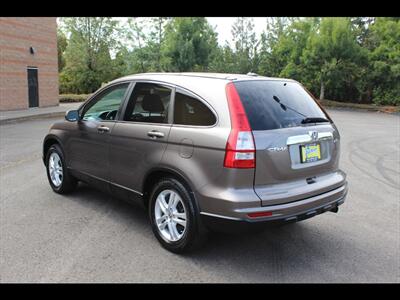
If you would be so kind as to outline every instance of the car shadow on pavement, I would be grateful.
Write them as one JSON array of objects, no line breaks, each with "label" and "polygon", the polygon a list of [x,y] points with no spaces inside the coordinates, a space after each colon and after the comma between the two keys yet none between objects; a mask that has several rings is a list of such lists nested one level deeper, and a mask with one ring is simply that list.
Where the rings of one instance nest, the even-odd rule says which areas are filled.
[{"label": "car shadow on pavement", "polygon": [[148,220],[146,209],[138,204],[129,202],[116,198],[111,195],[98,190],[84,183],[80,182],[77,189],[71,193],[67,195],[69,200],[86,207],[100,214],[106,214],[115,221],[120,222],[134,222],[136,226],[145,227],[150,227],[150,223]]},{"label": "car shadow on pavement", "polygon": [[[267,226],[262,231],[233,234],[213,233],[209,234],[208,239],[201,248],[188,254],[176,255],[176,259],[181,259],[216,273],[221,272],[225,277],[228,268],[233,277],[239,281],[264,282],[269,282],[290,280],[298,282],[317,281],[333,281],[332,277],[322,269],[330,268],[334,269],[338,262],[331,255],[332,251],[346,251],[349,247],[342,248],[346,241],[343,236],[328,227],[320,228],[318,218],[323,218],[324,214],[320,216],[297,223],[293,223],[282,226]],[[142,207],[113,197],[88,186],[80,183],[78,190],[66,196],[71,200],[101,214],[105,214],[115,222],[127,224],[135,231],[154,242],[149,243],[149,247],[154,246],[155,238],[152,233],[146,210]],[[315,277],[316,271],[323,276]],[[338,252],[334,255],[337,259]]]}]

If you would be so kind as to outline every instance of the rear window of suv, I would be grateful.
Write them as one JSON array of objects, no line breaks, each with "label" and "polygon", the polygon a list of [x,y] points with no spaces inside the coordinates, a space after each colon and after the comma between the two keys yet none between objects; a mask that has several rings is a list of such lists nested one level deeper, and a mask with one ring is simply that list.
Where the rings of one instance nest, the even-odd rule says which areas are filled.
[{"label": "rear window of suv", "polygon": [[258,80],[252,81],[240,81],[234,83],[242,102],[252,129],[253,130],[266,130],[283,128],[300,126],[303,119],[307,117],[328,118],[325,114],[314,100],[301,85],[295,82],[283,81]]}]

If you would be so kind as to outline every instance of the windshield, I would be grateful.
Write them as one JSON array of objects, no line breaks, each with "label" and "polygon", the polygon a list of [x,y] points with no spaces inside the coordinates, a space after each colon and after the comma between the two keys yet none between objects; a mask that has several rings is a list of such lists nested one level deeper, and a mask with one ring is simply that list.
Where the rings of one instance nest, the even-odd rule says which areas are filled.
[{"label": "windshield", "polygon": [[295,82],[285,81],[257,80],[251,81],[240,81],[234,83],[239,94],[253,131],[254,130],[266,130],[291,127],[300,126],[304,123],[305,118],[315,118],[328,119],[328,118],[311,96],[307,93],[301,85]]}]

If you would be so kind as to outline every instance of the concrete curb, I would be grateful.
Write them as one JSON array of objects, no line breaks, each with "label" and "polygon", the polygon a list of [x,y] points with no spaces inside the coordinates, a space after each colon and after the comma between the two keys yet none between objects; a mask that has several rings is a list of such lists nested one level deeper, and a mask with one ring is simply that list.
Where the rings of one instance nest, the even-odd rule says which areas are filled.
[{"label": "concrete curb", "polygon": [[392,115],[400,115],[400,111],[396,112],[398,111],[391,112],[379,109],[371,108],[355,108],[351,107],[335,106],[323,105],[324,108],[328,110],[336,110],[347,111],[366,112],[370,112],[387,114]]},{"label": "concrete curb", "polygon": [[63,112],[51,112],[47,113],[39,114],[24,116],[14,117],[0,120],[0,125],[8,124],[13,123],[26,121],[38,119],[49,118],[62,117],[64,116],[66,112],[62,111]]},{"label": "concrete curb", "polygon": [[71,109],[78,109],[81,103],[71,103],[69,104],[60,104],[59,106],[49,107],[45,107],[32,110],[28,110],[8,111],[0,112],[0,125],[13,123],[26,121],[33,120],[51,118],[63,118],[66,112]]}]

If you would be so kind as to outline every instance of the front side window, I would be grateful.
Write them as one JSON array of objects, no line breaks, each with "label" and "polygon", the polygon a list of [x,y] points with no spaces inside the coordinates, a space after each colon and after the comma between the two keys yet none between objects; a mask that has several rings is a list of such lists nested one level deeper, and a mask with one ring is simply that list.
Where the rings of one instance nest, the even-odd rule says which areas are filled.
[{"label": "front side window", "polygon": [[168,123],[168,110],[171,98],[171,89],[162,85],[150,83],[136,83],[134,90],[132,93],[128,103],[124,117],[124,121],[155,123]]},{"label": "front side window", "polygon": [[216,123],[216,117],[212,112],[207,106],[197,99],[182,93],[176,92],[175,96],[174,109],[174,124],[188,125],[201,126],[210,126]]},{"label": "front side window", "polygon": [[115,120],[118,110],[124,98],[127,89],[130,84],[126,83],[120,85],[114,86],[101,93],[95,100],[88,104],[88,106],[84,108],[84,111],[82,119],[85,120],[94,120],[98,121],[107,120]]}]

